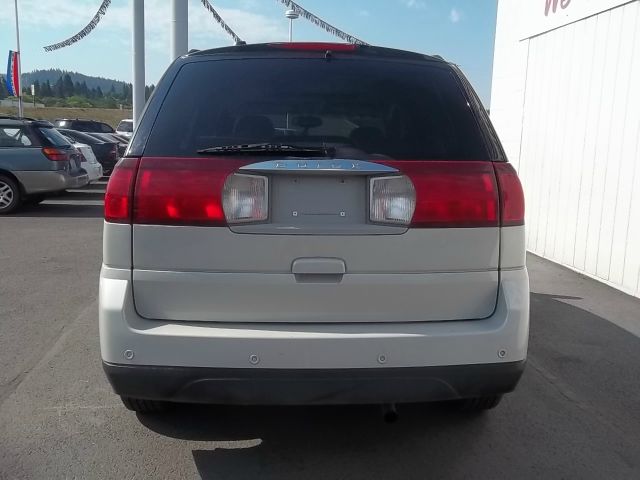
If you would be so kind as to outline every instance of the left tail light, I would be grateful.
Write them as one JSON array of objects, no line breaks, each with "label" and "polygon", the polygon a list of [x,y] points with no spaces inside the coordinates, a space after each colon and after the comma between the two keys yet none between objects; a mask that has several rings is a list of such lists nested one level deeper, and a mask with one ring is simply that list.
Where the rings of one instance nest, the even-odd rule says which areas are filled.
[{"label": "left tail light", "polygon": [[139,159],[135,158],[123,158],[115,167],[108,182],[105,195],[104,206],[104,217],[107,222],[118,223],[132,223],[133,207],[133,192],[134,184],[139,164]]},{"label": "left tail light", "polygon": [[42,147],[42,153],[51,161],[66,161],[70,160],[69,153],[65,150],[59,148],[51,147]]},{"label": "left tail light", "polygon": [[[137,224],[216,226],[227,226],[227,220],[223,203],[223,195],[227,178],[240,166],[237,161],[222,159],[211,160],[202,158],[142,158],[135,183],[134,194],[133,222]],[[225,206],[236,221],[246,221],[246,216],[262,209],[258,204],[248,205],[247,197],[252,191],[260,189],[260,185],[237,178],[226,185],[226,191],[229,196]]]}]

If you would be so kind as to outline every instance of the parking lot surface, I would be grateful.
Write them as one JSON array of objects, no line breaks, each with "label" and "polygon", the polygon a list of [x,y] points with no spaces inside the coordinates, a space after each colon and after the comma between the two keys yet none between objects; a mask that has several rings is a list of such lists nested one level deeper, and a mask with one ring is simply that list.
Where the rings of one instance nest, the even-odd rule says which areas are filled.
[{"label": "parking lot surface", "polygon": [[549,478],[640,479],[640,301],[536,257],[528,257],[531,279],[531,342],[527,369],[516,393],[506,396],[499,408],[479,417],[466,417],[430,405],[400,406],[398,423],[384,424],[379,407],[232,408],[228,407],[182,406],[165,415],[139,416],[126,410],[112,393],[101,370],[97,325],[97,287],[101,260],[102,196],[105,185],[101,183],[60,196],[0,221],[0,479],[109,478],[301,479]]}]

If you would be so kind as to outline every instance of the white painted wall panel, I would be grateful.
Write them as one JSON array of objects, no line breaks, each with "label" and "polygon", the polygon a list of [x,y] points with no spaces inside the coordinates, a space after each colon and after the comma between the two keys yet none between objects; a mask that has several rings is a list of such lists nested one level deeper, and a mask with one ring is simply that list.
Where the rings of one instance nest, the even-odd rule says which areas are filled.
[{"label": "white painted wall panel", "polygon": [[527,246],[531,251],[600,279],[640,298],[640,1],[630,2],[524,40],[522,32],[528,30],[517,0],[499,0],[491,115],[508,155],[518,170],[524,185],[527,202]]}]

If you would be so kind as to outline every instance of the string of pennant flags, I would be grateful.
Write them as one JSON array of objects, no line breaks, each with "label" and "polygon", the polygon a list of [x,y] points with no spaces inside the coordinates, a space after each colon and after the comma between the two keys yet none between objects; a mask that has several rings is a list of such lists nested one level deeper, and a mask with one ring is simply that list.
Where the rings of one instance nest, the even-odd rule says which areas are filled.
[{"label": "string of pennant flags", "polygon": [[288,8],[294,11],[302,17],[331,34],[349,43],[364,45],[368,45],[367,43],[349,34],[326,22],[302,7],[297,3],[291,0],[278,0]]},{"label": "string of pennant flags", "polygon": [[103,1],[93,18],[81,31],[69,38],[60,42],[50,45],[44,47],[44,50],[48,52],[60,49],[71,45],[86,37],[97,26],[101,19],[106,13],[111,3],[111,0],[103,0]]},{"label": "string of pennant flags", "polygon": [[230,36],[231,36],[235,43],[238,44],[244,43],[240,38],[227,24],[217,12],[208,0],[201,0],[201,2],[206,9],[210,12],[215,20],[225,31]]},{"label": "string of pennant flags", "polygon": [[[355,44],[368,45],[365,42],[349,34],[326,22],[317,16],[305,9],[293,0],[277,0],[288,8],[296,12],[298,15],[329,33],[349,43]],[[112,0],[103,0],[98,10],[92,19],[84,28],[74,35],[60,42],[43,47],[45,51],[50,52],[72,45],[89,35],[96,27],[107,12]],[[240,38],[223,19],[208,0],[200,0],[203,7],[209,11],[214,19],[225,31],[233,40],[237,44],[245,43]]]}]

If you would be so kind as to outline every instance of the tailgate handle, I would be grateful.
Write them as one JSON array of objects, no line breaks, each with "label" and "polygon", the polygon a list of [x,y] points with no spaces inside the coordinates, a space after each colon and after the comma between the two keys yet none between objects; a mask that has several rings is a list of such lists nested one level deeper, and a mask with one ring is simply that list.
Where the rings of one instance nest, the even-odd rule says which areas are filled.
[{"label": "tailgate handle", "polygon": [[336,258],[300,258],[295,260],[292,265],[292,273],[296,275],[344,275],[346,272],[346,265],[344,260]]}]

